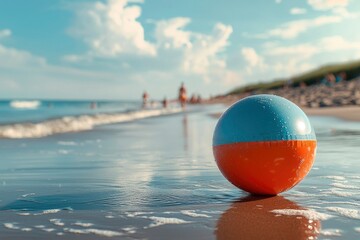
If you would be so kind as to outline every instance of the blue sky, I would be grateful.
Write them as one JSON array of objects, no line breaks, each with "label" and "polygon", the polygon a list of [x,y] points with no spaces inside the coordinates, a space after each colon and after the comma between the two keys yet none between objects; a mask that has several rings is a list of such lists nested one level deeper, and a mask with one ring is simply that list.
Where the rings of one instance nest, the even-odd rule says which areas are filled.
[{"label": "blue sky", "polygon": [[325,64],[360,59],[360,1],[352,0],[309,0],[297,1],[283,0],[251,1],[185,0],[181,1],[169,0],[104,0],[100,1],[80,0],[75,1],[55,0],[2,0],[0,4],[0,98],[102,99],[139,99],[143,91],[147,90],[152,98],[161,99],[165,96],[175,99],[180,82],[185,82],[189,92],[200,94],[204,97],[224,93],[238,86],[270,80],[280,77],[289,77]]}]

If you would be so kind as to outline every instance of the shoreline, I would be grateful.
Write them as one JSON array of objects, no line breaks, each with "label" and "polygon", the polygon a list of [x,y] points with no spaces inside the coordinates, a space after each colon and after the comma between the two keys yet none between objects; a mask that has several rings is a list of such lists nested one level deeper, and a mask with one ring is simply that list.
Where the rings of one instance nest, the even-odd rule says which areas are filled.
[{"label": "shoreline", "polygon": [[[358,106],[343,106],[339,107],[334,107],[314,108],[309,108],[303,107],[301,108],[307,115],[312,116],[324,116],[333,117],[347,121],[360,122],[360,107]],[[218,118],[220,117],[222,113],[221,112],[217,113],[210,114],[211,117]],[[224,104],[227,105],[229,104]]]},{"label": "shoreline", "polygon": [[338,118],[343,120],[356,122],[360,122],[360,107],[358,106],[343,106],[339,107],[335,107],[315,108],[302,108],[302,109],[307,115],[314,116],[325,116]]}]

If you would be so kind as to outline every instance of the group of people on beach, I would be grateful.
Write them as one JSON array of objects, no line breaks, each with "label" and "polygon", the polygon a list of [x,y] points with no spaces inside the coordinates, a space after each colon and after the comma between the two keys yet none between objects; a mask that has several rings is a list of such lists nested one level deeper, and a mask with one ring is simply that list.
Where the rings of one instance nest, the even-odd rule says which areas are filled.
[{"label": "group of people on beach", "polygon": [[[330,87],[340,82],[345,81],[347,80],[347,76],[346,72],[341,72],[337,74],[331,73],[329,73],[325,74],[323,78],[319,81],[319,83]],[[286,89],[291,87],[294,83],[292,79],[289,79],[286,83],[285,81],[284,88]],[[302,88],[306,88],[307,86],[307,84],[303,81],[299,83],[299,87]]]},{"label": "group of people on beach", "polygon": [[345,72],[342,72],[340,73],[336,75],[335,75],[332,73],[330,73],[326,74],[322,81],[322,83],[328,86],[331,86],[335,84],[336,83],[346,80],[347,75],[346,74]]},{"label": "group of people on beach", "polygon": [[[188,101],[188,96],[186,88],[184,83],[181,83],[181,85],[178,91],[178,98],[174,100],[169,101],[166,96],[161,102],[163,107],[163,108],[167,108],[169,104],[169,102],[175,102],[177,101],[183,109],[185,108],[187,103],[194,104],[199,103],[201,102],[201,98],[200,95],[192,95],[190,99]],[[144,91],[142,98],[143,100],[143,107],[147,107],[150,103],[150,106],[153,105],[154,101],[149,102],[149,95],[147,91]]]}]

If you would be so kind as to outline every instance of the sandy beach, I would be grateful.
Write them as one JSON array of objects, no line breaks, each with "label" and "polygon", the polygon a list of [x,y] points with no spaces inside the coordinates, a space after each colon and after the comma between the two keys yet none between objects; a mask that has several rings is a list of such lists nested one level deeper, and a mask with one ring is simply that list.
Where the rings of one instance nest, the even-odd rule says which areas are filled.
[{"label": "sandy beach", "polygon": [[[271,94],[283,97],[293,102],[303,109],[306,114],[314,116],[328,116],[350,121],[360,121],[360,79],[358,78],[349,81],[344,81],[332,86],[327,86],[322,84],[318,84],[306,87],[286,88],[271,90],[264,92],[259,91],[245,94],[220,96],[206,101],[206,103],[213,104],[224,104],[225,106],[229,106],[235,102],[245,97],[256,94]],[[214,117],[219,117],[219,114],[215,114]]]},{"label": "sandy beach", "polygon": [[[360,121],[360,107],[356,106],[345,106],[341,107],[337,107],[317,108],[309,108],[303,107],[302,109],[307,115],[312,116],[324,116],[333,117],[349,121]],[[210,116],[217,118],[219,118],[220,117],[222,113],[212,113]]]},{"label": "sandy beach", "polygon": [[360,107],[358,106],[344,106],[340,107],[336,107],[318,108],[302,108],[306,114],[313,116],[327,116],[334,117],[350,121],[360,121]]}]

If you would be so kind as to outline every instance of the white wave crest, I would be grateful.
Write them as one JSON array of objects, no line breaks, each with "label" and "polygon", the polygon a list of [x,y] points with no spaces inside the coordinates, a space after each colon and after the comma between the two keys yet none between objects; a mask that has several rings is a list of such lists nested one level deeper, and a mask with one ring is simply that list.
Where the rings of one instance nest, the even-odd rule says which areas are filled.
[{"label": "white wave crest", "polygon": [[338,213],[343,216],[354,219],[360,219],[360,210],[347,208],[337,207],[327,207],[326,209],[330,211]]},{"label": "white wave crest", "polygon": [[190,221],[186,221],[182,219],[176,218],[168,218],[162,217],[150,216],[149,219],[153,221],[147,228],[151,228],[156,227],[163,225],[170,224],[182,224],[191,223]]},{"label": "white wave crest", "polygon": [[164,109],[144,110],[125,113],[107,114],[72,116],[68,116],[56,119],[49,120],[38,123],[23,123],[6,125],[0,126],[0,138],[38,138],[61,133],[76,132],[90,130],[96,126],[101,125],[125,122],[151,117],[176,113],[182,111],[180,108],[173,108],[171,109]]},{"label": "white wave crest", "polygon": [[12,108],[25,109],[34,109],[38,108],[41,104],[41,102],[39,101],[12,101],[11,100],[10,105]]},{"label": "white wave crest", "polygon": [[69,233],[80,234],[94,234],[103,237],[110,237],[121,236],[124,235],[120,232],[110,230],[96,229],[82,229],[68,228],[64,228],[64,231]]},{"label": "white wave crest", "polygon": [[198,218],[196,217],[210,218],[210,216],[205,214],[197,213],[196,214],[195,210],[184,210],[180,211],[183,214],[191,217]]}]

